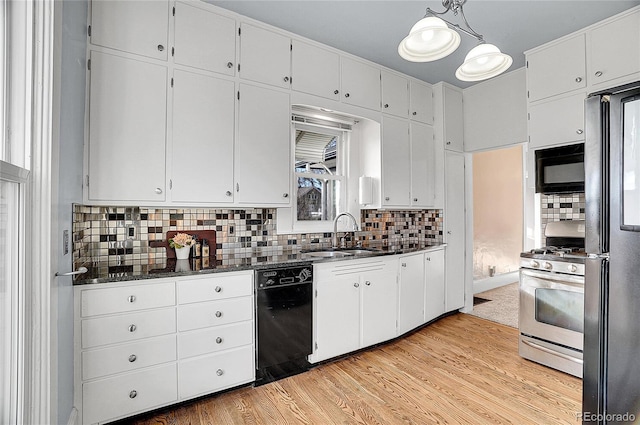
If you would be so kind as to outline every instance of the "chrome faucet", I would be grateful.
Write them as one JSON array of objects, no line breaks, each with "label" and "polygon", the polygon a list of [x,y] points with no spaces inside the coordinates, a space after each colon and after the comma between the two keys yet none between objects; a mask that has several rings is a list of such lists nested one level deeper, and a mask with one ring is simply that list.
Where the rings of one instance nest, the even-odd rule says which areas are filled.
[{"label": "chrome faucet", "polygon": [[343,212],[339,214],[338,214],[334,220],[334,222],[333,243],[332,244],[333,248],[338,248],[339,246],[337,226],[338,225],[338,221],[342,216],[346,216],[350,217],[353,223],[354,227],[353,231],[359,231],[359,227],[357,219],[351,214],[348,212]]}]

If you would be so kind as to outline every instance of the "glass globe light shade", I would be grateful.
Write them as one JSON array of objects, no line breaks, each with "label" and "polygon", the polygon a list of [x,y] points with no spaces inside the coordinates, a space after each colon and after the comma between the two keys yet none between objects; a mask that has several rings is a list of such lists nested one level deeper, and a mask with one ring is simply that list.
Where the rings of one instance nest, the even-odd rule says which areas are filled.
[{"label": "glass globe light shade", "polygon": [[411,29],[408,36],[404,38],[398,47],[398,52],[400,56],[406,60],[414,62],[427,62],[441,59],[456,50],[460,43],[460,36],[458,32],[448,27],[446,23],[441,19],[436,17],[426,17],[417,22]]},{"label": "glass globe light shade", "polygon": [[474,48],[466,55],[464,63],[458,68],[455,75],[460,81],[481,81],[498,75],[507,70],[512,65],[512,58],[508,55],[502,53],[495,45],[489,44],[480,44]]}]

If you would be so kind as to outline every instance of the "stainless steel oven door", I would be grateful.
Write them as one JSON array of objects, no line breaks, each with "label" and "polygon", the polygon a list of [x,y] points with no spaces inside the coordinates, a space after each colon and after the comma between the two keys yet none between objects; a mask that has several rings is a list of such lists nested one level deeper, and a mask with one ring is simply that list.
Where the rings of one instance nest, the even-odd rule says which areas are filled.
[{"label": "stainless steel oven door", "polygon": [[584,315],[584,276],[569,275],[551,272],[541,272],[522,268],[520,272],[520,295],[519,326],[521,334],[527,335],[582,351],[583,347]]}]

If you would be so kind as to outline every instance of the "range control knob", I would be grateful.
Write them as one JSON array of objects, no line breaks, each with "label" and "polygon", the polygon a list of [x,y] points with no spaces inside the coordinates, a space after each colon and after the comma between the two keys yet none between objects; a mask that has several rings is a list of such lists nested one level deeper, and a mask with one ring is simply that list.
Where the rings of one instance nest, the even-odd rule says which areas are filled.
[{"label": "range control knob", "polygon": [[540,266],[539,262],[535,260],[531,260],[530,262],[530,266],[533,268],[538,268]]},{"label": "range control knob", "polygon": [[578,268],[577,265],[573,264],[571,264],[568,266],[568,270],[573,273],[577,272]]},{"label": "range control knob", "polygon": [[543,266],[545,270],[551,270],[553,267],[551,263],[549,262],[545,262]]},{"label": "range control knob", "polygon": [[304,282],[311,277],[312,274],[310,270],[306,268],[303,268],[298,275],[298,278],[300,282]]}]

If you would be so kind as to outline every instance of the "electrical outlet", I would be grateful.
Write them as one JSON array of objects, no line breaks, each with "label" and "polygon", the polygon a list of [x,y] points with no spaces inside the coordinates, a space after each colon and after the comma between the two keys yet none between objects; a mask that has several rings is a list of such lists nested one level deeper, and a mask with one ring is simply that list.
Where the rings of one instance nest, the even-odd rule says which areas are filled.
[{"label": "electrical outlet", "polygon": [[234,233],[234,226],[229,226],[229,235],[233,235]]},{"label": "electrical outlet", "polygon": [[132,239],[135,238],[135,226],[128,226],[127,230],[127,234],[128,238]]},{"label": "electrical outlet", "polygon": [[64,230],[63,233],[63,255],[68,255],[69,253],[70,246],[69,235],[69,230]]}]

